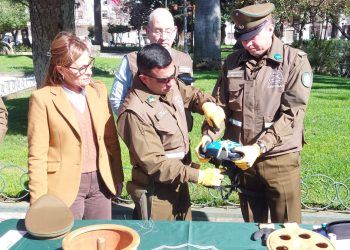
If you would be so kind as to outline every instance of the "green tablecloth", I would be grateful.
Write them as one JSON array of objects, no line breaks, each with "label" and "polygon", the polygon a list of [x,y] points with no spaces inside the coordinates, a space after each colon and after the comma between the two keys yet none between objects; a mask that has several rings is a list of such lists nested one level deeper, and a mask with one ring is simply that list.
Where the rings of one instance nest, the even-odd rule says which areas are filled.
[{"label": "green tablecloth", "polygon": [[[137,231],[141,237],[141,242],[138,248],[139,250],[162,249],[160,247],[164,245],[172,247],[187,244],[185,248],[176,248],[189,250],[196,249],[229,249],[245,250],[267,249],[262,245],[261,240],[255,241],[251,240],[251,235],[258,229],[257,224],[251,223],[212,222],[193,221],[189,222],[178,221],[174,222],[160,221],[153,221],[149,222],[145,221],[121,220],[102,221],[92,220],[82,220],[80,221],[75,221],[74,226],[72,230],[85,226],[96,224],[117,224],[127,226]],[[17,250],[24,249],[28,250],[45,249],[61,249],[62,239],[50,240],[37,240],[27,234],[11,248]],[[24,220],[10,219],[0,223],[0,236],[4,235],[9,229],[25,230],[24,225]],[[303,228],[311,229],[312,226],[304,225]],[[189,245],[194,245],[198,247],[192,247]],[[203,248],[211,246],[213,248]]]}]

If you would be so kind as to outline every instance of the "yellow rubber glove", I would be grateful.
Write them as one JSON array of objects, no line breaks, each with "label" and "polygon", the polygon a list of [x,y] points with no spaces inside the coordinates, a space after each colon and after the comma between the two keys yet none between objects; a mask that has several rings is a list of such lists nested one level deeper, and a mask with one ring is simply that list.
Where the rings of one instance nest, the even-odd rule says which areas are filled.
[{"label": "yellow rubber glove", "polygon": [[201,163],[206,163],[211,159],[205,157],[203,154],[205,153],[205,148],[208,143],[212,142],[211,138],[207,135],[203,135],[201,140],[200,142],[195,149],[195,152],[197,157]]},{"label": "yellow rubber glove", "polygon": [[261,154],[260,149],[260,148],[257,144],[253,144],[253,145],[244,146],[235,148],[235,151],[239,151],[243,153],[244,155],[244,157],[243,158],[239,160],[233,161],[240,169],[245,170],[253,166],[253,165],[256,160],[260,155]]},{"label": "yellow rubber glove", "polygon": [[221,181],[224,177],[224,175],[222,175],[220,170],[216,168],[208,168],[204,170],[199,170],[199,172],[198,183],[203,185],[206,186],[219,186],[221,185]]},{"label": "yellow rubber glove", "polygon": [[215,103],[210,102],[206,102],[202,105],[202,109],[204,113],[204,115],[209,125],[210,126],[216,128],[220,128],[222,123],[224,122],[225,116],[224,110],[220,107],[215,104]]}]

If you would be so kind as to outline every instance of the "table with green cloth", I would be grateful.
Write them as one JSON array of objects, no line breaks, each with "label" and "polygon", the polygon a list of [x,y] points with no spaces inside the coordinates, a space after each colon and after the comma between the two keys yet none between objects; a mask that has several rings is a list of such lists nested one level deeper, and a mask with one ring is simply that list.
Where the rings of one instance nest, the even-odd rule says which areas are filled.
[{"label": "table with green cloth", "polygon": [[[218,222],[196,221],[150,221],[128,220],[112,220],[108,221],[100,220],[76,220],[71,231],[85,226],[97,224],[114,224],[123,225],[132,228],[138,232],[141,241],[138,250],[163,249],[230,249],[247,250],[266,249],[261,240],[255,241],[251,239],[252,234],[258,230],[258,224],[254,223]],[[27,233],[10,249],[61,249],[62,243],[62,238],[51,240],[41,240],[33,238]],[[25,230],[23,219],[9,219],[0,223],[0,237],[10,230]],[[311,229],[312,225],[301,225],[306,229]],[[281,228],[277,224],[276,229]]]}]

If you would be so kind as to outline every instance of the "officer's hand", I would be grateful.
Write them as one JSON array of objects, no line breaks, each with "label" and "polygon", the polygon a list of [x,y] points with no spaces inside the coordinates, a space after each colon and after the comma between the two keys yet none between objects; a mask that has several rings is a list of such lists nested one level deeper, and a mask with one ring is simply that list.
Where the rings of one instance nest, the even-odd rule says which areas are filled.
[{"label": "officer's hand", "polygon": [[119,197],[121,195],[123,188],[123,183],[119,183],[117,184],[116,197]]},{"label": "officer's hand", "polygon": [[206,102],[202,105],[202,109],[204,113],[204,115],[209,125],[210,126],[216,128],[220,128],[225,118],[225,114],[223,109],[215,104],[215,103],[210,102]]},{"label": "officer's hand", "polygon": [[244,155],[242,159],[236,160],[233,161],[237,167],[238,167],[243,170],[245,170],[253,166],[253,165],[256,160],[260,155],[261,154],[260,149],[260,148],[257,144],[253,144],[253,145],[238,147],[234,148],[235,151],[242,152]]},{"label": "officer's hand", "polygon": [[221,181],[224,177],[219,169],[215,168],[208,168],[204,170],[199,170],[199,172],[198,183],[203,185],[204,186],[219,186],[221,185]]},{"label": "officer's hand", "polygon": [[207,135],[203,135],[203,136],[200,142],[195,149],[195,152],[197,157],[201,163],[207,163],[210,159],[205,157],[206,147],[208,144],[212,142],[211,138]]}]

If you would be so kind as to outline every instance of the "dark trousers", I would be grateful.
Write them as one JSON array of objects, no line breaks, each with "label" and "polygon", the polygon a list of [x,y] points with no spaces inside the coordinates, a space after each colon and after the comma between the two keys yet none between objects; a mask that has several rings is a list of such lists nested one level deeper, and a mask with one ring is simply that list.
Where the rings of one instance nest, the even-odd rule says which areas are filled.
[{"label": "dark trousers", "polygon": [[296,152],[274,157],[266,159],[258,159],[255,165],[250,169],[241,172],[240,181],[240,185],[243,189],[249,191],[239,195],[242,214],[245,222],[268,223],[268,212],[270,212],[271,222],[275,223],[294,222],[301,223],[301,211],[300,176],[300,153]]},{"label": "dark trousers", "polygon": [[86,173],[81,174],[81,180],[79,189],[78,194],[75,200],[70,208],[74,216],[74,220],[88,219],[109,220],[112,218],[111,205],[111,197],[110,193],[108,189],[104,183],[100,174],[96,171],[92,172]]},{"label": "dark trousers", "polygon": [[170,221],[179,220],[192,220],[191,205],[189,191],[187,183],[177,184],[171,184],[155,183],[154,190],[152,194],[148,194],[142,198],[137,198],[135,194],[133,200],[134,198],[135,208],[133,217],[134,219],[155,220],[166,220]]}]

